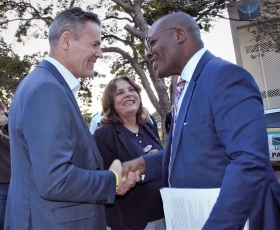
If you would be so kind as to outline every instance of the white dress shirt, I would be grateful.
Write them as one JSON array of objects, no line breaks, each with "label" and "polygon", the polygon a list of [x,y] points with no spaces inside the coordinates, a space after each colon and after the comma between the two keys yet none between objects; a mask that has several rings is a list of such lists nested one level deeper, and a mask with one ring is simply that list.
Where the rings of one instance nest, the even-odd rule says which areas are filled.
[{"label": "white dress shirt", "polygon": [[180,98],[178,102],[178,112],[179,114],[180,107],[186,91],[188,87],[188,84],[190,81],[196,67],[199,61],[207,49],[203,48],[197,52],[188,62],[184,68],[181,74],[180,78],[186,81],[185,86],[181,94]]},{"label": "white dress shirt", "polygon": [[48,55],[45,59],[45,60],[50,62],[51,63],[56,67],[67,83],[71,90],[73,94],[77,101],[77,93],[79,90],[81,86],[80,87],[80,83],[71,72],[60,63],[56,60],[53,58],[49,56]]}]

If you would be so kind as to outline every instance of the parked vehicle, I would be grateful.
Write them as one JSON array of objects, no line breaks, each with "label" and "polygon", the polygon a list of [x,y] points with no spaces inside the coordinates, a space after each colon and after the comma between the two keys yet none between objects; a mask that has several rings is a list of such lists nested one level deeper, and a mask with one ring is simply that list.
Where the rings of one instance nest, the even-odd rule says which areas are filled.
[{"label": "parked vehicle", "polygon": [[278,160],[280,164],[280,108],[278,109],[274,109],[266,110],[265,113],[265,117],[267,126],[268,140],[269,145],[270,161],[274,163],[276,163]]}]

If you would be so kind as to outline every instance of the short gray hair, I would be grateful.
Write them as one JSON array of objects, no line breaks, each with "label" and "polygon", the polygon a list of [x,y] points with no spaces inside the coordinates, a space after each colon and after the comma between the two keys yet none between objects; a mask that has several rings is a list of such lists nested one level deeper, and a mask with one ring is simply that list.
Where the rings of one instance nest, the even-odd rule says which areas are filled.
[{"label": "short gray hair", "polygon": [[50,46],[54,46],[60,37],[65,31],[69,31],[73,36],[75,40],[78,40],[82,32],[85,28],[88,21],[91,21],[97,23],[100,27],[101,23],[99,19],[98,15],[92,12],[86,12],[81,9],[82,8],[77,7],[73,7],[65,10],[59,13],[52,22],[49,28],[49,42]]}]

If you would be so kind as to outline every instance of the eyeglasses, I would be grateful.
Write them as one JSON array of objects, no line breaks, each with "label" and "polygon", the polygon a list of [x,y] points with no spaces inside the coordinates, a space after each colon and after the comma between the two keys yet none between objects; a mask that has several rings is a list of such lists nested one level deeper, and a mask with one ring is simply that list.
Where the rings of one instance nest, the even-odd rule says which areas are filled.
[{"label": "eyeglasses", "polygon": [[146,51],[151,52],[152,50],[152,45],[150,41],[151,37],[152,37],[163,32],[173,29],[175,30],[178,28],[170,28],[163,30],[149,37],[145,38],[145,47]]}]

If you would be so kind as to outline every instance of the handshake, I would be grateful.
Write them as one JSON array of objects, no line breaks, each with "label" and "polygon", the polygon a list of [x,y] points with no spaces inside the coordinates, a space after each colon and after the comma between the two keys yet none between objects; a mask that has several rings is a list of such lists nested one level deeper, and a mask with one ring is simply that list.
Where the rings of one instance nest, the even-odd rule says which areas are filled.
[{"label": "handshake", "polygon": [[142,176],[145,172],[145,163],[144,158],[140,157],[133,160],[125,162],[123,164],[117,159],[114,160],[109,169],[110,170],[117,174],[118,178],[118,185],[116,188],[116,194],[119,195],[125,195],[128,190],[129,190],[136,185],[135,184],[141,180],[141,174]]}]

